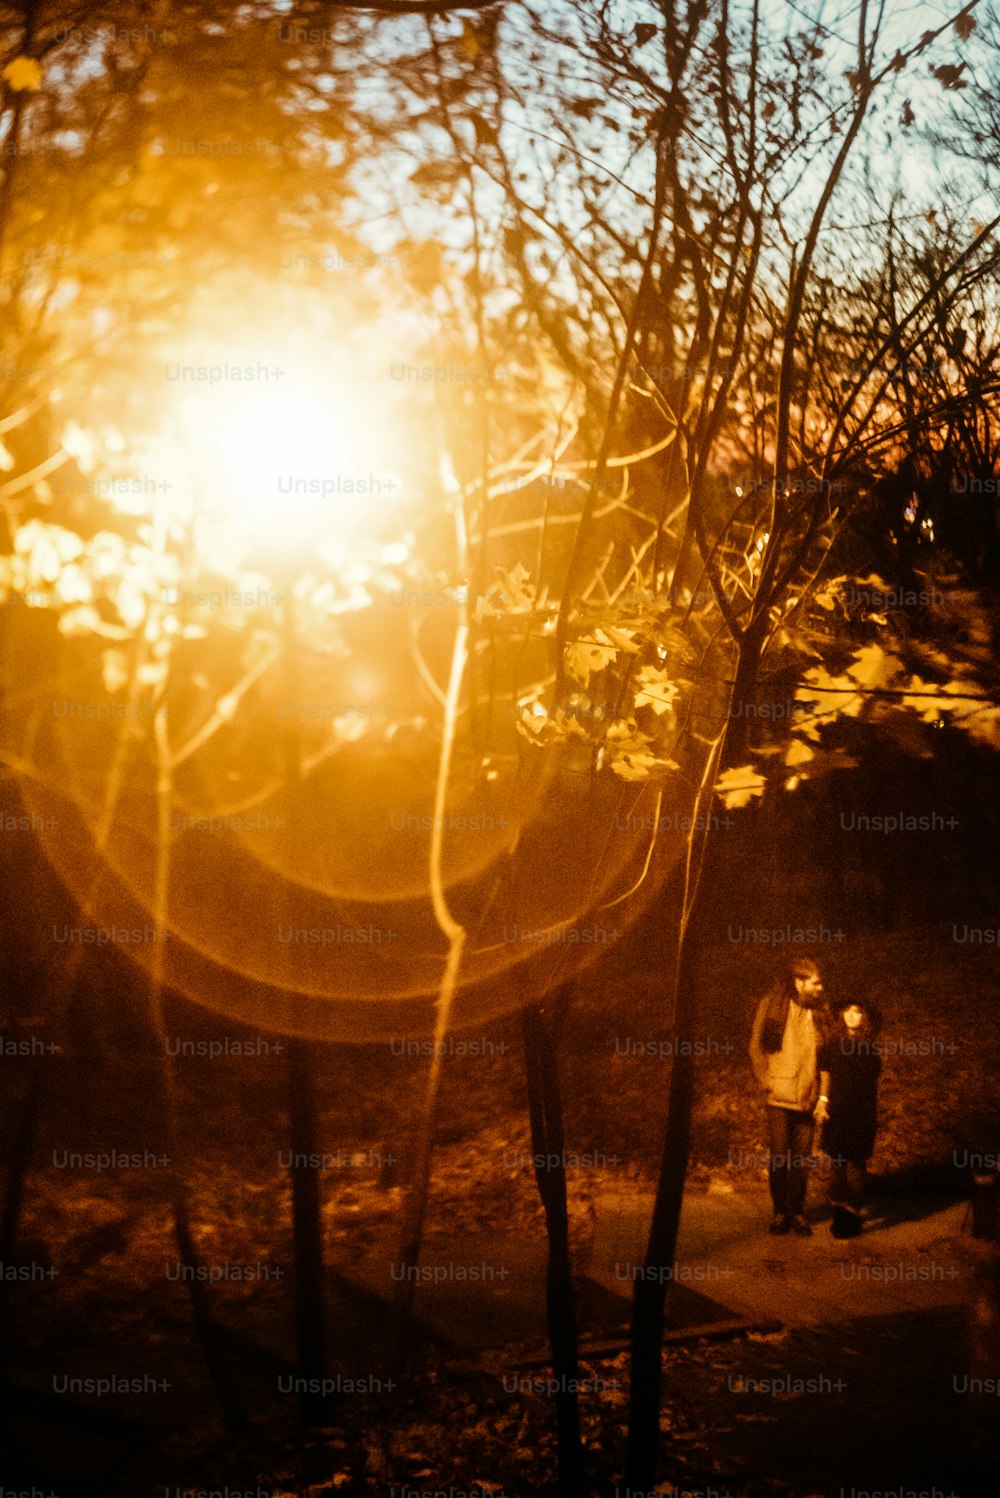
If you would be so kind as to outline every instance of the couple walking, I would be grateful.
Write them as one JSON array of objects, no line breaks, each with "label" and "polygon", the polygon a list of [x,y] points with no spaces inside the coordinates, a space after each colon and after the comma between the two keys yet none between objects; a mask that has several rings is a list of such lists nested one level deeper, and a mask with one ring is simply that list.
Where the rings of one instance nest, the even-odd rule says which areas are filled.
[{"label": "couple walking", "polygon": [[815,962],[804,958],[791,963],[782,981],[758,1005],[749,1050],[755,1074],[766,1095],[770,1142],[769,1181],[773,1211],[770,1232],[811,1236],[804,1209],[815,1124],[821,1125],[820,1148],[832,1158],[831,1200],[833,1237],[846,1238],[860,1235],[867,1164],[873,1152],[876,1127],[876,1096],[881,1060],[871,1043],[878,1019],[869,1006],[850,1001],[830,1010],[826,1003],[821,975]]}]

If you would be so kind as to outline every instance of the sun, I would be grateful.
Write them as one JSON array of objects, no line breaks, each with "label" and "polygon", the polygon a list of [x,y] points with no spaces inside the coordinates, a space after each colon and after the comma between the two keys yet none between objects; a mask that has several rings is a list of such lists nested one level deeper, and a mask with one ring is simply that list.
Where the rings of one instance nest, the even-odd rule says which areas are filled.
[{"label": "sun", "polygon": [[306,550],[323,538],[369,532],[390,517],[403,487],[392,465],[384,419],[378,420],[362,382],[319,362],[293,382],[249,384],[234,381],[185,390],[175,402],[178,442],[188,469],[194,509],[204,522],[233,530],[257,552],[264,548],[275,555]]},{"label": "sun", "polygon": [[305,392],[262,392],[234,403],[221,416],[212,456],[223,503],[249,531],[271,530],[287,522],[325,516],[332,521],[345,500],[353,498],[360,485],[358,443],[351,438],[351,418],[342,401]]}]

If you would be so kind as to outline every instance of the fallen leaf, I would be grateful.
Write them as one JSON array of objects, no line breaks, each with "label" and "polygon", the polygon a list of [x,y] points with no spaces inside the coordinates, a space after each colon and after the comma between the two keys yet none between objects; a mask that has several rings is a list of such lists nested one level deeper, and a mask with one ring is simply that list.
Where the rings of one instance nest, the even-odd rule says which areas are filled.
[{"label": "fallen leaf", "polygon": [[30,91],[38,91],[41,87],[43,75],[40,65],[35,58],[20,56],[15,58],[4,68],[2,76],[8,83],[13,92]]}]

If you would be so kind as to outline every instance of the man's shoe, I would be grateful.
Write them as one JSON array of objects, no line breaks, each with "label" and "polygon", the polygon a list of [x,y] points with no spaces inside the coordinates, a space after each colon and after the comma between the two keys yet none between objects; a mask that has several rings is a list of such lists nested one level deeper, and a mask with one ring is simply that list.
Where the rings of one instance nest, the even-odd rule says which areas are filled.
[{"label": "man's shoe", "polygon": [[812,1236],[812,1228],[802,1215],[796,1215],[791,1218],[790,1225],[792,1231],[799,1236]]},{"label": "man's shoe", "polygon": [[776,1213],[772,1218],[769,1227],[769,1232],[774,1235],[784,1235],[788,1233],[791,1225],[788,1216],[782,1213]]}]

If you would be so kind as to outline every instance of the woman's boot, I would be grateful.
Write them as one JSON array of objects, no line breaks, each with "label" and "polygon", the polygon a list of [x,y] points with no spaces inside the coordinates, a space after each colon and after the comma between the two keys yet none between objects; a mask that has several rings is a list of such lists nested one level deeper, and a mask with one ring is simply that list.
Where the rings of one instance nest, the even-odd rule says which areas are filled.
[{"label": "woman's boot", "polygon": [[839,1239],[852,1236],[849,1219],[854,1215],[844,1206],[840,1204],[833,1204],[832,1211],[831,1233],[834,1238]]},{"label": "woman's boot", "polygon": [[845,1207],[845,1221],[844,1228],[840,1236],[847,1238],[854,1238],[861,1235],[863,1230],[863,1222],[861,1212]]}]

